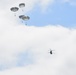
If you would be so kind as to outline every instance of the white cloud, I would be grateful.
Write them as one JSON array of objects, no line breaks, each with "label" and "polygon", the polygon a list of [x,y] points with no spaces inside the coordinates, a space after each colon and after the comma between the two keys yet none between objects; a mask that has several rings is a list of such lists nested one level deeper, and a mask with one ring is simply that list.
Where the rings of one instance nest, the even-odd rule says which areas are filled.
[{"label": "white cloud", "polygon": [[41,3],[39,3],[41,8],[43,12],[47,9],[49,5],[54,5],[52,4],[56,1],[54,0],[40,0],[39,2]]},{"label": "white cloud", "polygon": [[68,3],[73,6],[76,6],[76,0],[62,0],[63,3]]},{"label": "white cloud", "polygon": [[[71,29],[60,26],[52,26],[48,25],[44,27],[27,26],[25,26],[18,24],[15,21],[14,23],[10,20],[6,19],[6,17],[8,16],[0,18],[2,19],[0,20],[5,22],[0,22],[0,29],[1,27],[0,36],[0,60],[1,70],[3,67],[3,71],[0,71],[0,75],[6,75],[4,74],[11,75],[19,75],[21,74],[26,75],[24,74],[31,75],[43,75],[41,74],[48,75],[46,74],[51,75],[49,74],[56,75],[64,75],[63,71],[64,73],[65,71],[65,75],[67,74],[71,75],[74,71],[74,73],[73,75],[75,75],[76,73],[75,71],[76,67],[73,66],[76,66],[76,58],[75,60],[76,52],[76,29]],[[28,59],[21,58],[25,60],[26,61],[18,61],[20,58],[19,54],[26,53],[28,50],[29,56],[29,61],[33,61],[34,62],[27,65],[27,66],[25,65]],[[49,54],[49,50],[50,48],[55,50],[53,55],[51,55]],[[18,63],[21,63],[24,62],[23,65],[24,63],[23,67],[17,66]],[[71,71],[69,74],[70,69]],[[26,55],[25,56],[26,58]]]},{"label": "white cloud", "polygon": [[[0,47],[0,68],[2,71],[0,70],[0,75],[27,75],[25,74],[30,75],[52,75],[50,74],[55,75],[76,75],[76,56],[76,29],[71,29],[60,26],[56,26],[48,25],[44,27],[26,26],[22,25],[18,23],[17,24],[18,20],[17,17],[12,16],[10,12],[10,11],[3,12],[6,10],[1,11],[0,14]],[[55,50],[53,55],[51,55],[49,54],[49,50],[50,48]],[[28,4],[31,4],[31,6],[33,6],[32,2],[33,1],[33,3],[37,3],[33,0],[30,0],[32,1],[27,1],[27,5]],[[14,5],[14,1],[13,0],[13,4],[11,0],[10,6]],[[27,61],[25,58],[27,56],[26,53],[27,51],[28,53]],[[46,1],[42,3],[44,4],[42,5],[47,5]],[[18,65],[19,63],[23,63],[23,66]],[[8,2],[5,4],[8,4],[9,1],[0,1],[3,2]],[[21,57],[23,54],[24,52],[25,56],[25,57]],[[3,6],[6,7],[8,10],[8,5]],[[20,61],[20,58],[24,59],[22,60],[24,61]],[[30,5],[29,5],[29,10],[31,10]],[[26,63],[27,62],[30,64],[26,65]],[[29,63],[29,62],[33,62],[34,63]],[[40,1],[42,2],[44,0]],[[49,2],[48,0],[47,2]]]}]

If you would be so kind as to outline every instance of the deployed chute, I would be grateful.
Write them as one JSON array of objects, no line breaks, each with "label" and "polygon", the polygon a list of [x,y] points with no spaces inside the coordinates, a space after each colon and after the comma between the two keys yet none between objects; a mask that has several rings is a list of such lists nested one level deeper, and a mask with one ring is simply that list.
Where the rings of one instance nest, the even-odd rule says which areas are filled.
[{"label": "deployed chute", "polygon": [[30,18],[29,16],[21,15],[20,14],[19,18],[26,21],[27,20],[31,19]]},{"label": "deployed chute", "polygon": [[22,19],[25,20],[25,21],[30,19],[30,17],[28,16],[23,16]]},{"label": "deployed chute", "polygon": [[[19,9],[18,7],[13,7],[9,9],[13,12],[17,12]],[[16,13],[14,14],[16,17]]]},{"label": "deployed chute", "polygon": [[24,6],[25,8],[25,3],[20,3],[19,6],[19,8],[23,9],[21,10],[23,11]]},{"label": "deployed chute", "polygon": [[19,6],[21,8],[25,7],[25,3],[20,3]]},{"label": "deployed chute", "polygon": [[[21,15],[18,17],[24,21],[26,21],[30,19],[30,17],[29,16]],[[27,26],[27,23],[26,24]]]},{"label": "deployed chute", "polygon": [[14,12],[18,11],[20,9],[17,7],[12,7],[10,10]]}]

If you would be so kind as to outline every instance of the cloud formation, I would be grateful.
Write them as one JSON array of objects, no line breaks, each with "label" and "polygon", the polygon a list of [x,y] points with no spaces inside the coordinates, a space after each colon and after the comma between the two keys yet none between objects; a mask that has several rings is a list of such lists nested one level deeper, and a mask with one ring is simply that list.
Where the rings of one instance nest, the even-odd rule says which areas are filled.
[{"label": "cloud formation", "polygon": [[[72,73],[76,74],[75,69],[76,69],[75,65],[76,66],[75,62],[76,62],[75,56],[76,56],[76,38],[76,29],[71,29],[63,27],[60,25],[55,26],[51,25],[49,25],[42,27],[29,26],[25,26],[21,24],[19,24],[13,20],[8,18],[7,20],[7,16],[4,15],[8,14],[2,13],[4,16],[3,15],[0,19],[3,22],[0,22],[0,69],[4,71],[0,71],[0,75],[4,75],[7,74],[9,75],[24,74],[22,75],[26,74],[30,75],[31,74],[38,74],[51,75],[49,74],[56,75],[63,75],[65,71],[65,75],[67,74],[71,75],[71,73]],[[53,55],[51,55],[49,54],[49,50],[50,48],[55,50]],[[71,70],[72,70],[70,74],[69,71]]]},{"label": "cloud formation", "polygon": [[[12,75],[21,74],[25,75],[26,74],[30,75],[31,74],[36,75],[38,74],[43,75],[41,74],[48,75],[46,74],[51,75],[49,74],[56,75],[62,75],[67,74],[71,75],[73,73],[74,73],[73,75],[75,75],[76,73],[75,71],[76,67],[75,68],[76,64],[76,57],[75,59],[76,53],[75,47],[76,45],[76,34],[75,36],[76,31],[75,29],[71,29],[73,30],[60,26],[51,26],[47,25],[46,27],[39,27],[29,26],[31,27],[27,26],[12,26],[7,29],[4,33],[5,34],[0,35],[1,36],[0,39],[1,43],[0,41],[0,65],[2,65],[2,68],[6,68],[6,70],[0,71],[0,75],[6,75],[4,74]],[[26,54],[27,50],[30,58],[29,61],[31,62],[32,59],[33,63],[29,63],[28,65],[25,65],[28,59],[24,59],[26,56]],[[22,54],[23,53],[25,54],[23,59],[24,60],[26,61],[21,62],[23,61],[18,61],[20,58],[20,56],[18,55]],[[50,48],[55,50],[53,55],[51,55],[49,54],[49,50]],[[23,66],[21,68],[18,64],[18,68],[17,65],[18,63],[22,63],[24,62]],[[8,68],[10,69],[7,69]]]},{"label": "cloud formation", "polygon": [[[64,27],[60,25],[55,26],[51,25],[48,25],[43,27],[27,26],[23,25],[19,23],[18,22],[18,18],[11,15],[13,13],[9,13],[10,11],[3,12],[6,10],[1,10],[0,15],[0,48],[0,75],[26,75],[24,74],[31,75],[52,75],[50,74],[55,75],[76,75],[76,56],[76,29],[71,29]],[[8,2],[10,2],[10,5],[8,6],[14,5],[15,2],[13,0],[13,5],[12,2],[6,0],[2,3],[7,2],[5,6],[4,5],[4,9],[6,5],[7,6]],[[36,1],[37,0],[32,0],[30,1],[25,1],[30,5],[30,2],[32,7]],[[51,55],[49,54],[49,50],[51,49],[56,50],[52,52],[55,54]],[[45,5],[46,5],[49,3],[49,0],[46,0],[45,1],[44,3],[43,0],[42,1],[44,6]],[[47,4],[46,3],[46,1],[48,2]],[[31,7],[30,6],[26,6],[29,7]],[[28,9],[31,10],[31,8]]]},{"label": "cloud formation", "polygon": [[64,3],[68,3],[73,6],[76,6],[76,0],[60,0]]}]

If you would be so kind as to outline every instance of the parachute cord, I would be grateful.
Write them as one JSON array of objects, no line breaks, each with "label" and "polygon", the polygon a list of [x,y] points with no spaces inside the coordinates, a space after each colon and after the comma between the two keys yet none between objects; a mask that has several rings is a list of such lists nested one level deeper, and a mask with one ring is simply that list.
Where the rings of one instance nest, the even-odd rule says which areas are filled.
[{"label": "parachute cord", "polygon": [[14,13],[14,16],[16,16],[16,13]]},{"label": "parachute cord", "polygon": [[25,25],[27,25],[27,22],[25,22]]},{"label": "parachute cord", "polygon": [[23,8],[22,11],[23,13]]}]

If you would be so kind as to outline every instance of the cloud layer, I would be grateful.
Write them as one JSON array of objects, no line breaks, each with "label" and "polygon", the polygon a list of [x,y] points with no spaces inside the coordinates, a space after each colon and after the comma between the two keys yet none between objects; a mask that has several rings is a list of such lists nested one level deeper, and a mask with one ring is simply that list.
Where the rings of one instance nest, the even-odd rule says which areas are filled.
[{"label": "cloud layer", "polygon": [[[75,65],[76,66],[75,62],[76,62],[75,56],[76,56],[76,38],[76,29],[71,29],[63,27],[59,25],[55,26],[51,25],[48,25],[44,27],[40,27],[30,26],[25,26],[16,22],[13,23],[14,19],[13,21],[5,18],[7,18],[7,16],[2,16],[1,19],[2,22],[0,22],[0,69],[4,71],[0,71],[0,75],[4,75],[7,74],[9,75],[24,74],[22,75],[26,74],[30,75],[31,74],[38,74],[51,75],[49,74],[56,75],[58,74],[62,75],[67,74],[71,75],[71,73],[72,73],[76,74],[75,69],[76,69]],[[51,55],[49,54],[49,50],[50,48],[55,50],[53,55]],[[72,70],[70,74],[69,71],[71,70]]]},{"label": "cloud layer", "polygon": [[[0,74],[0,75],[4,75],[6,74],[10,75],[23,74],[23,75],[28,74],[28,75],[32,74],[36,75],[34,74],[39,74],[42,75],[40,74],[48,75],[46,74],[51,75],[49,74],[56,75],[65,75],[67,74],[72,75],[72,73],[74,73],[73,75],[75,75],[76,73],[75,71],[76,67],[76,57],[75,59],[76,53],[76,49],[75,51],[76,47],[75,48],[76,44],[76,30],[74,29],[70,29],[60,26],[49,26],[49,25],[45,27],[38,27],[30,26],[32,27],[26,26],[12,26],[5,31],[4,34],[0,35],[1,36],[0,39],[0,65],[2,66],[3,70],[6,69],[5,71],[1,71]],[[53,55],[51,55],[49,54],[49,50],[50,48],[55,50]],[[22,57],[23,61],[19,61],[20,58],[23,54],[23,53],[25,54],[24,57]],[[21,68],[19,64],[17,68],[17,64],[19,63],[23,63],[23,65]],[[30,56],[27,58],[26,52],[28,52],[28,56]],[[28,65],[25,65],[28,60]],[[31,62],[33,63],[29,63],[29,62]],[[19,56],[20,54],[21,56]],[[7,69],[8,67],[8,71]],[[25,59],[26,58],[28,59]]]},{"label": "cloud layer", "polygon": [[[16,3],[18,2],[19,4],[18,0],[14,1],[4,0],[0,1],[3,3],[1,6],[1,8],[7,8],[7,9],[6,10],[2,10],[1,9],[0,16],[0,50],[0,75],[22,75],[28,74],[26,75],[52,75],[50,74],[55,75],[76,75],[76,56],[76,29],[71,29],[64,27],[60,25],[52,26],[54,25],[48,25],[43,27],[27,26],[26,26],[22,24],[18,23],[19,21],[17,17],[18,16],[14,17],[13,13],[10,13],[10,11],[7,11],[7,10],[10,6],[17,5]],[[43,3],[43,0],[39,1],[41,0],[31,0],[26,1],[27,6],[28,10],[28,11],[32,9],[37,2],[39,3],[40,2],[43,8],[49,4],[50,0],[45,0]],[[50,55],[49,52],[50,49],[53,49],[53,55]],[[4,7],[4,4],[3,6],[4,2],[6,3]],[[52,0],[50,1],[53,2]],[[9,2],[9,5],[8,4]]]}]

